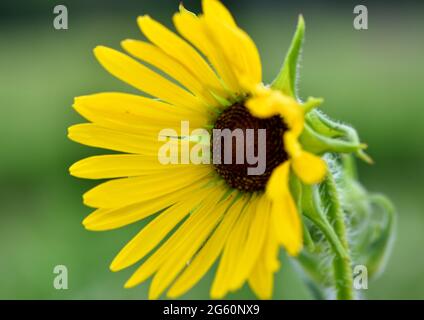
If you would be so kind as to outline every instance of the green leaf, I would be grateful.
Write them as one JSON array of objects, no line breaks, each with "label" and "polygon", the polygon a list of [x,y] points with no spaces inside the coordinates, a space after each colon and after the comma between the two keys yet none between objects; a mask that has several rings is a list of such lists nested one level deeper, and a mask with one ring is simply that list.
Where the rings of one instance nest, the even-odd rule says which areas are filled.
[{"label": "green leaf", "polygon": [[304,20],[302,15],[299,15],[297,28],[291,43],[291,45],[286,56],[283,64],[278,74],[274,80],[271,85],[272,88],[279,90],[288,95],[296,98],[296,84],[298,76],[298,63],[304,37],[305,29],[305,25]]},{"label": "green leaf", "polygon": [[396,215],[394,207],[390,201],[384,196],[380,194],[373,194],[368,197],[370,201],[382,210],[383,214],[383,222],[379,229],[379,234],[364,250],[365,256],[363,260],[364,263],[367,267],[369,277],[376,277],[381,274],[384,270],[392,250],[393,243],[395,238],[396,220]]}]

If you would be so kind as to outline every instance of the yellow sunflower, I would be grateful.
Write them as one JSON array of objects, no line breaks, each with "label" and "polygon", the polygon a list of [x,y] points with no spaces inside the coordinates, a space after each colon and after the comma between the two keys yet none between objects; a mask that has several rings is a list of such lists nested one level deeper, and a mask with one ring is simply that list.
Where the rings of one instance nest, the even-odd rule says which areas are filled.
[{"label": "yellow sunflower", "polygon": [[[280,245],[293,257],[302,249],[302,222],[289,188],[289,176],[291,172],[308,184],[318,183],[326,174],[326,166],[321,158],[303,150],[298,138],[303,130],[305,108],[293,98],[263,84],[261,63],[257,48],[249,36],[239,28],[228,10],[218,0],[202,0],[203,15],[195,15],[181,6],[172,19],[179,36],[148,16],[138,17],[138,26],[149,41],[125,40],[121,46],[134,58],[113,49],[101,46],[95,48],[94,54],[105,69],[116,77],[152,97],[113,92],[77,97],[73,107],[90,122],[69,127],[69,138],[81,144],[122,152],[83,159],[70,168],[71,175],[91,179],[117,178],[101,184],[84,194],[84,204],[97,209],[82,222],[88,230],[108,230],[118,228],[157,214],[119,253],[110,265],[111,270],[118,271],[143,260],[139,267],[126,283],[125,287],[133,287],[152,277],[148,298],[156,299],[166,291],[168,296],[174,298],[184,294],[200,280],[214,263],[218,263],[210,294],[212,298],[222,298],[229,292],[238,290],[246,281],[259,298],[268,299],[272,297],[273,275],[279,268],[278,254]],[[246,173],[247,164],[196,164],[192,163],[163,165],[158,160],[158,149],[164,144],[158,138],[158,133],[164,128],[179,130],[182,121],[189,121],[191,127],[211,129],[215,128],[266,129],[266,171],[261,175],[250,175]]]}]

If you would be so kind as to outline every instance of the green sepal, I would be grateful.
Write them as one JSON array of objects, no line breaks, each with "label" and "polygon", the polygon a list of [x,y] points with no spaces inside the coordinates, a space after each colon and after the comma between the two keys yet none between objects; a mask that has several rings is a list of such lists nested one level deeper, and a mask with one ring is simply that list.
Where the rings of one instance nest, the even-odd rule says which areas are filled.
[{"label": "green sepal", "polygon": [[[296,208],[301,208],[302,204],[302,199],[303,195],[302,188],[302,184],[296,175],[291,172],[289,182],[290,191],[296,204]],[[310,233],[306,225],[304,217],[302,215],[303,239],[304,246],[308,251],[312,252],[315,251],[315,245],[313,241]]]},{"label": "green sepal", "polygon": [[281,91],[287,95],[297,98],[296,90],[296,86],[298,75],[298,64],[305,32],[305,25],[304,20],[302,15],[299,15],[297,27],[294,35],[289,49],[286,56],[283,64],[278,74],[271,84],[271,88]]},{"label": "green sepal", "polygon": [[394,207],[388,198],[380,194],[369,195],[369,199],[371,203],[380,208],[383,214],[383,222],[377,230],[375,230],[378,235],[365,247],[363,252],[365,253],[362,259],[363,263],[367,268],[369,277],[372,278],[379,276],[384,270],[392,250],[393,243],[395,238],[396,220],[396,216]]},{"label": "green sepal", "polygon": [[[323,263],[323,259],[326,260],[328,249],[327,243],[336,256],[344,259],[347,254],[334,229],[327,217],[322,204],[321,195],[317,186],[306,185],[302,184],[302,197],[301,210],[303,215],[304,230],[306,230],[304,237],[306,250],[302,250],[296,260],[305,275],[304,279],[314,296],[320,299],[328,298],[326,292],[332,285],[332,279],[327,275],[331,274],[332,270],[330,265]],[[324,235],[326,242],[324,243],[322,238],[319,234]]]},{"label": "green sepal", "polygon": [[372,163],[372,159],[363,150],[367,148],[367,145],[361,142],[355,129],[350,126],[331,120],[320,111],[314,109],[305,115],[305,127],[299,139],[304,149],[315,154],[321,155],[328,152],[339,153],[354,153],[361,159],[368,163]]},{"label": "green sepal", "polygon": [[355,254],[354,265],[362,264],[366,266],[369,278],[377,277],[384,269],[391,251],[396,232],[396,213],[394,208],[390,201],[383,195],[370,193],[364,188],[358,180],[354,156],[348,155],[342,155],[339,160],[343,174],[339,178],[339,189],[344,199],[344,209],[349,220],[349,228],[356,236],[350,240],[351,249]]},{"label": "green sepal", "polygon": [[323,233],[335,252],[338,256],[343,258],[347,256],[347,253],[343,245],[335,232],[333,227],[325,213],[320,194],[318,188],[318,186],[302,185],[302,213],[315,224],[318,229]]},{"label": "green sepal", "polygon": [[322,263],[321,256],[303,250],[299,255],[296,260],[297,263],[301,268],[305,276],[303,276],[304,280],[309,288],[312,289],[313,296],[319,295],[321,299],[326,299],[325,288],[329,288],[331,285],[331,278],[327,275],[332,271],[325,267]]},{"label": "green sepal", "polygon": [[305,114],[309,113],[312,109],[316,108],[322,104],[324,100],[323,98],[308,97],[308,99],[304,102],[301,104],[304,110]]}]

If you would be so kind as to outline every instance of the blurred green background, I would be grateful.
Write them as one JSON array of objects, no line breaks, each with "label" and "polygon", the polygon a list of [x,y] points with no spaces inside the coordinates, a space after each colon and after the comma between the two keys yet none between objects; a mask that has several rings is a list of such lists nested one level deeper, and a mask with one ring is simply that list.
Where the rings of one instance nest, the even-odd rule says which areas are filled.
[{"label": "blurred green background", "polygon": [[[133,91],[104,71],[92,56],[92,48],[99,44],[119,48],[120,39],[141,37],[136,24],[137,15],[148,13],[168,25],[180,1],[31,1],[2,1],[0,5],[0,147],[0,299],[80,299],[119,298],[146,299],[147,283],[127,291],[122,286],[135,268],[116,273],[109,272],[108,265],[114,256],[145,222],[109,232],[97,233],[84,230],[80,222],[91,211],[81,203],[81,194],[95,183],[69,177],[67,168],[78,159],[100,152],[71,142],[66,137],[67,126],[83,121],[71,108],[74,96],[104,91]],[[399,211],[397,239],[386,272],[370,284],[365,296],[372,299],[424,299],[424,205],[423,196],[424,124],[423,85],[424,63],[424,7],[417,2],[363,2],[369,9],[369,30],[359,32],[353,28],[353,8],[356,2],[302,1],[224,1],[236,16],[239,23],[255,40],[261,53],[266,81],[272,80],[281,63],[295,27],[298,13],[303,13],[307,26],[306,39],[301,67],[300,96],[312,95],[325,97],[324,111],[332,117],[348,122],[357,128],[363,141],[369,144],[369,152],[375,160],[375,166],[360,165],[361,180],[369,190],[383,192],[390,196]],[[276,279],[274,299],[310,299],[307,289],[284,256],[283,266]],[[69,29],[65,31],[53,29],[53,6],[64,3],[69,9]],[[53,268],[57,265],[67,265],[69,272],[69,290],[53,289]],[[208,298],[208,288],[212,278],[210,274],[183,298]],[[228,298],[253,298],[248,287]],[[199,1],[183,1],[188,8],[199,11]]]}]

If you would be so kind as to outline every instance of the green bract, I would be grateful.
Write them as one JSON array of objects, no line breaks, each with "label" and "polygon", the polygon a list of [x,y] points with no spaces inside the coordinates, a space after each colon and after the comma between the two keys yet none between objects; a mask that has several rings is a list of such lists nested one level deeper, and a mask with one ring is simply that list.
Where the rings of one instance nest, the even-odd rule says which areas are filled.
[{"label": "green bract", "polygon": [[[372,163],[371,159],[363,150],[368,146],[360,141],[357,131],[353,127],[331,119],[317,108],[324,100],[316,98],[308,98],[303,104],[305,111],[305,126],[300,138],[303,147],[308,151],[322,155],[328,166],[328,172],[325,180],[317,185],[304,185],[292,174],[291,179],[291,190],[304,217],[304,237],[305,249],[296,260],[305,274],[305,279],[313,294],[318,298],[327,298],[329,294],[340,299],[353,299],[359,296],[354,287],[354,270],[356,266],[365,267],[367,277],[375,277],[383,271],[394,239],[396,220],[395,211],[390,201],[382,195],[370,193],[361,185],[358,179],[353,155],[368,163]],[[295,34],[280,72],[272,83],[272,87],[300,101],[296,91],[298,78],[298,63],[305,32],[305,24],[302,16],[300,16]]]}]

